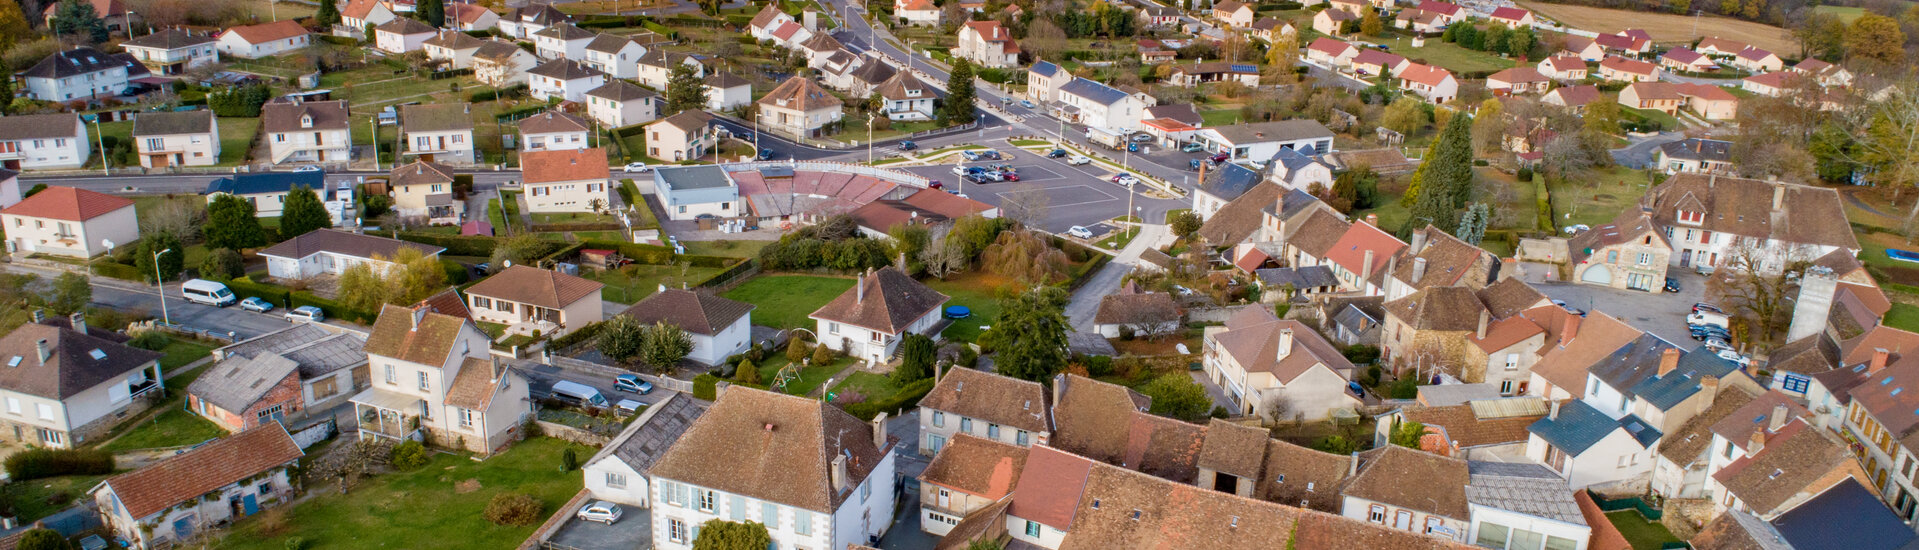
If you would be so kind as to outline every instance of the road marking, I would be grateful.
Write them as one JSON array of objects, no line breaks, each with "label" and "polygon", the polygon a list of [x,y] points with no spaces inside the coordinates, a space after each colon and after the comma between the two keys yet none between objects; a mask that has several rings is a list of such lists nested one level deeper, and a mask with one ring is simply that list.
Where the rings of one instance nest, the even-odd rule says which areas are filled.
[{"label": "road marking", "polygon": [[[1085,185],[1074,185],[1070,186],[1043,188],[1041,191],[1047,194],[1049,198],[1055,195],[1054,191],[1065,190],[1075,188],[1083,188],[1106,198],[1080,202],[1049,205],[1049,209],[1088,205],[1119,200],[1119,198],[1091,186]],[[1001,197],[1017,190],[1007,190],[1005,191],[995,191],[994,194]]]}]

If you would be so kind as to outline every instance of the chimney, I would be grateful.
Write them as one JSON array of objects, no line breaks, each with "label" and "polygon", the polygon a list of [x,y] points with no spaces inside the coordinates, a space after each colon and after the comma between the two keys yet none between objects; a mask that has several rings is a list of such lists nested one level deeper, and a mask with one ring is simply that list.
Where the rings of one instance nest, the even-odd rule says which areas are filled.
[{"label": "chimney", "polygon": [[1349,458],[1349,468],[1347,477],[1350,478],[1356,476],[1359,462],[1358,452],[1353,452]]},{"label": "chimney", "polygon": [[1878,372],[1885,367],[1889,359],[1889,351],[1883,348],[1875,348],[1868,367],[1867,373],[1870,375]]},{"label": "chimney", "polygon": [[39,324],[43,322],[45,317],[45,312],[41,309],[36,309],[32,311],[32,320],[34,324]]},{"label": "chimney", "polygon": [[1674,371],[1682,353],[1678,348],[1667,348],[1662,353],[1658,368],[1657,375],[1662,378]]},{"label": "chimney", "polygon": [[1483,309],[1480,311],[1476,334],[1478,340],[1485,340],[1490,322],[1490,311]]},{"label": "chimney", "polygon": [[1747,456],[1752,456],[1757,454],[1762,451],[1766,443],[1767,435],[1765,431],[1758,430],[1754,430],[1751,434],[1745,450]]},{"label": "chimney", "polygon": [[1419,254],[1427,243],[1427,232],[1423,230],[1413,232],[1409,250],[1411,254]]},{"label": "chimney", "polygon": [[1785,403],[1778,403],[1773,407],[1767,431],[1776,433],[1784,427],[1788,420],[1789,408]]},{"label": "chimney", "polygon": [[886,412],[879,412],[871,422],[873,434],[873,443],[876,449],[885,449],[886,443],[888,436],[888,430],[885,422],[888,416]]},{"label": "chimney", "polygon": [[1413,261],[1413,270],[1411,276],[1411,283],[1418,284],[1421,280],[1426,270],[1428,262],[1427,258],[1421,257],[1415,257]]},{"label": "chimney", "polygon": [[870,267],[866,273],[858,277],[856,284],[856,304],[863,304],[863,300],[865,292],[865,285],[867,280],[872,274]]},{"label": "chimney", "polygon": [[41,364],[44,364],[51,356],[51,351],[48,340],[43,338],[36,341],[36,346],[38,358]]},{"label": "chimney", "polygon": [[498,356],[489,354],[490,360],[490,367],[491,381],[497,384],[502,378],[505,370]]},{"label": "chimney", "polygon": [[830,480],[834,493],[838,493],[845,490],[847,483],[847,478],[846,455],[843,453],[836,453],[831,463]]},{"label": "chimney", "polygon": [[1388,262],[1384,273],[1389,277],[1396,276],[1397,270],[1396,272],[1397,258],[1398,254],[1395,254],[1388,257]]},{"label": "chimney", "polygon": [[902,273],[906,272],[908,266],[905,252],[900,252],[897,257],[896,266]]},{"label": "chimney", "polygon": [[1568,313],[1563,324],[1558,345],[1562,348],[1576,338],[1579,324],[1579,317]]},{"label": "chimney", "polygon": [[1370,225],[1377,226],[1378,222],[1378,215],[1370,213],[1365,217],[1365,223]]},{"label": "chimney", "polygon": [[1556,420],[1560,410],[1561,402],[1556,400],[1550,402],[1548,418],[1550,420]]},{"label": "chimney", "polygon": [[1283,360],[1288,357],[1293,346],[1293,330],[1289,328],[1285,328],[1280,330],[1280,337],[1276,356],[1276,360]]},{"label": "chimney", "polygon": [[1718,378],[1713,376],[1702,376],[1699,382],[1700,391],[1710,396],[1716,396],[1716,391],[1718,384]]},{"label": "chimney", "polygon": [[1775,211],[1782,210],[1785,191],[1785,185],[1774,185],[1774,190],[1772,204],[1772,209]]},{"label": "chimney", "polygon": [[70,315],[70,323],[73,330],[78,333],[84,335],[88,334],[84,312],[76,312]]},{"label": "chimney", "polygon": [[1370,280],[1370,276],[1372,272],[1372,266],[1374,262],[1374,251],[1370,250],[1365,250],[1363,258],[1363,265],[1362,265],[1358,283],[1362,288],[1366,282]]}]

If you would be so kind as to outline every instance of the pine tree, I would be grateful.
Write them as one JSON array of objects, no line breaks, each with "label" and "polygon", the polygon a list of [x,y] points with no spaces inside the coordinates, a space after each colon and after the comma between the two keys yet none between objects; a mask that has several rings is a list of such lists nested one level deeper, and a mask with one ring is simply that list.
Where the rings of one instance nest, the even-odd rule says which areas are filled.
[{"label": "pine tree", "polygon": [[1455,232],[1455,236],[1465,242],[1477,246],[1482,242],[1490,219],[1490,207],[1484,203],[1474,203],[1469,205],[1461,217],[1458,230]]},{"label": "pine tree", "polygon": [[207,222],[202,228],[208,248],[217,249],[241,249],[258,247],[267,244],[267,237],[257,218],[255,206],[251,202],[230,194],[219,194],[208,207]]},{"label": "pine tree", "polygon": [[445,13],[444,0],[418,0],[416,8],[417,14],[421,20],[435,27],[440,27],[444,26],[445,20]]},{"label": "pine tree", "polygon": [[942,125],[964,124],[973,120],[974,114],[974,103],[976,95],[973,69],[967,60],[961,59],[956,61],[950,75],[947,87],[947,95],[939,117]]},{"label": "pine tree", "polygon": [[1458,218],[1454,213],[1466,203],[1472,192],[1472,158],[1470,138],[1471,119],[1469,115],[1459,111],[1429,146],[1421,164],[1413,176],[1413,183],[1407,194],[1412,197],[1413,215],[1406,228],[1418,228],[1429,222],[1450,232]]},{"label": "pine tree", "polygon": [[333,0],[320,0],[318,8],[314,17],[314,22],[323,27],[331,27],[341,22],[342,18],[337,5]]},{"label": "pine tree", "polygon": [[19,2],[0,2],[0,44],[19,44],[31,41],[34,34],[31,24],[26,19]]},{"label": "pine tree", "polygon": [[690,109],[703,109],[707,103],[707,95],[704,83],[693,66],[682,63],[675,63],[671,70],[666,94],[667,106],[665,117]]},{"label": "pine tree", "polygon": [[[12,78],[0,78],[0,115],[11,114],[11,102],[14,97]],[[9,75],[13,74],[8,63],[4,59],[0,59],[0,75]],[[5,4],[5,2],[0,2],[0,4]]]},{"label": "pine tree", "polygon": [[62,0],[51,23],[52,31],[59,36],[76,36],[81,40],[93,43],[104,42],[108,37],[108,29],[90,2],[79,0]]},{"label": "pine tree", "polygon": [[332,226],[332,219],[313,190],[304,186],[297,186],[288,193],[283,209],[280,226],[282,236],[290,239],[315,230]]}]

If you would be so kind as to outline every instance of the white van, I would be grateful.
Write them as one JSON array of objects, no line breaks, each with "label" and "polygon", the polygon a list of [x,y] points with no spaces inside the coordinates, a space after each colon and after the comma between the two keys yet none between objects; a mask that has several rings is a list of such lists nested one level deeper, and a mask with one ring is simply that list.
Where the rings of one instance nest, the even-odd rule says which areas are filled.
[{"label": "white van", "polygon": [[608,406],[608,402],[597,389],[586,385],[574,382],[561,380],[554,383],[552,392],[556,396],[575,401],[584,406],[603,408]]},{"label": "white van", "polygon": [[1729,329],[1730,319],[1726,314],[1702,310],[1694,313],[1687,317],[1687,324],[1690,326],[1715,326]]},{"label": "white van", "polygon": [[221,283],[199,279],[193,279],[182,284],[182,291],[185,299],[191,302],[223,307],[236,303],[238,298],[228,287]]}]

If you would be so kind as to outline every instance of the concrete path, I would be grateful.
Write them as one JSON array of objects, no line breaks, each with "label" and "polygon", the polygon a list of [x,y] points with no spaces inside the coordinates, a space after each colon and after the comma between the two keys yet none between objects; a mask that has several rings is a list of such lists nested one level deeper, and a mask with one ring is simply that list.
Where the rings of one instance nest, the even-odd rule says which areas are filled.
[{"label": "concrete path", "polygon": [[1136,266],[1142,253],[1149,248],[1155,248],[1172,239],[1168,226],[1161,224],[1142,224],[1138,235],[1090,280],[1075,291],[1065,310],[1071,326],[1077,331],[1088,332],[1092,330],[1094,315],[1102,298],[1117,291],[1124,277]]}]

